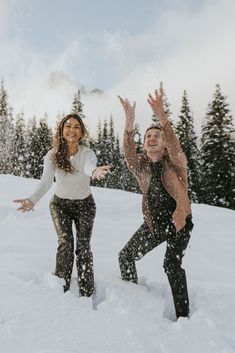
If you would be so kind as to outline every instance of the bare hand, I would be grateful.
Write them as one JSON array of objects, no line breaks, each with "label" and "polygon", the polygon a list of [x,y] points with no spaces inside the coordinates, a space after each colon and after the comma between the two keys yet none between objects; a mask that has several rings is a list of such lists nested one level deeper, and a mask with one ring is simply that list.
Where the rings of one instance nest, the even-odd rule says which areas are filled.
[{"label": "bare hand", "polygon": [[28,211],[34,211],[34,203],[31,201],[27,199],[18,199],[13,201],[21,204],[21,206],[16,210],[19,211],[25,212]]},{"label": "bare hand", "polygon": [[132,106],[128,99],[123,99],[122,97],[118,96],[117,96],[119,99],[124,109],[124,110],[126,117],[126,129],[129,131],[133,130],[133,126],[135,118],[135,112],[136,102],[132,103],[134,104]]},{"label": "bare hand", "polygon": [[166,114],[164,110],[164,106],[163,97],[164,95],[162,81],[160,84],[159,92],[156,88],[155,93],[155,97],[154,97],[150,94],[147,96],[149,97],[147,100],[152,109],[152,110],[154,114],[159,120],[161,125],[165,123],[167,118]]},{"label": "bare hand", "polygon": [[108,166],[102,166],[98,167],[93,171],[92,176],[92,180],[96,180],[94,179],[100,180],[105,178],[111,167],[112,166],[106,165]]}]

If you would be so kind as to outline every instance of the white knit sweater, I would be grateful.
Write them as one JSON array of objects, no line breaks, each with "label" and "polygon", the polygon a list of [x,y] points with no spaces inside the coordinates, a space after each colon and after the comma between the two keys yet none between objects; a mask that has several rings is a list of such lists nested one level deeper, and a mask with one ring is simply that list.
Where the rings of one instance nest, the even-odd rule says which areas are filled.
[{"label": "white knit sweater", "polygon": [[44,163],[43,174],[34,193],[27,198],[35,204],[40,200],[51,187],[55,177],[56,181],[55,186],[55,193],[58,197],[72,200],[77,199],[83,199],[87,197],[91,194],[90,183],[90,178],[93,172],[96,168],[97,159],[93,151],[83,146],[79,145],[79,150],[74,156],[70,157],[70,160],[75,172],[74,174],[68,173],[56,167],[55,162],[52,157],[52,150],[49,151],[44,158]]}]

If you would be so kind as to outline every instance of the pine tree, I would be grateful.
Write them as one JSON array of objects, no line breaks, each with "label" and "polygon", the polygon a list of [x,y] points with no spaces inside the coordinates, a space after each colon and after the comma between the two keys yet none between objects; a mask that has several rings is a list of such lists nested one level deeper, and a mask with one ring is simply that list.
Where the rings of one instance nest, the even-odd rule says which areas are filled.
[{"label": "pine tree", "polygon": [[114,158],[113,163],[113,169],[112,174],[113,172],[114,186],[115,184],[114,188],[119,189],[124,189],[123,174],[123,168],[124,164],[123,157],[121,150],[120,143],[119,135],[117,134],[115,142]]},{"label": "pine tree", "polygon": [[[95,138],[90,138],[90,147],[93,151],[95,154],[97,158],[97,165],[99,166],[101,165],[99,162],[101,150],[102,136],[102,127],[100,119],[99,118],[97,129],[97,137]],[[91,180],[91,185],[93,186],[97,186],[98,181],[96,180]]]},{"label": "pine tree", "polygon": [[37,130],[37,134],[38,140],[40,147],[38,151],[38,165],[36,170],[35,171],[35,176],[36,178],[40,178],[42,174],[43,171],[44,157],[48,151],[52,148],[52,131],[50,127],[49,129],[48,122],[48,118],[46,113],[43,119],[42,117],[39,121],[39,125]]},{"label": "pine tree", "polygon": [[108,174],[106,181],[106,187],[113,188],[118,188],[117,186],[118,170],[117,166],[118,167],[120,155],[120,146],[116,144],[117,141],[115,136],[113,119],[111,114],[109,121],[108,128],[108,137],[106,149],[106,153],[108,157],[108,164],[112,167],[113,173],[112,175]]},{"label": "pine tree", "polygon": [[116,139],[114,129],[114,124],[113,120],[112,115],[110,117],[108,131],[109,149],[109,155],[110,163],[113,164],[113,160],[115,152],[115,147]]},{"label": "pine tree", "polygon": [[117,189],[123,189],[122,174],[122,167],[123,167],[121,154],[119,137],[117,135],[116,139],[114,136],[114,141],[112,142],[111,147],[113,149],[111,166],[112,166],[111,170],[111,174],[107,174],[107,182],[106,186],[110,188]]},{"label": "pine tree", "polygon": [[93,149],[99,161],[99,156],[101,153],[102,137],[103,133],[102,135],[102,125],[100,120],[99,118],[97,129],[97,138],[93,140]]},{"label": "pine tree", "polygon": [[26,134],[26,129],[25,124],[24,113],[22,112],[19,114],[17,114],[12,145],[12,173],[17,176],[23,176],[24,174],[25,161],[26,145],[26,140],[25,142]]},{"label": "pine tree", "polygon": [[[78,115],[83,119],[85,118],[85,116],[83,112],[83,108],[84,104],[81,101],[81,90],[78,90],[76,94],[74,95],[74,99],[72,103],[71,112]],[[84,146],[89,148],[90,146],[90,139],[88,136],[87,138],[83,138],[80,143]]]},{"label": "pine tree", "polygon": [[[115,138],[113,120],[111,115],[110,117],[109,124],[105,118],[103,125],[103,128],[99,120],[98,126],[98,130],[96,144],[96,150],[95,152],[97,156],[98,160],[98,166],[105,165],[110,165],[114,167],[115,165]],[[115,187],[113,183],[113,178],[112,180],[109,176],[105,179],[100,181],[95,181],[95,185],[103,187]]]},{"label": "pine tree", "polygon": [[226,98],[222,93],[219,84],[217,84],[212,101],[209,105],[202,129],[201,148],[202,170],[202,180],[203,202],[213,205],[231,208],[235,209],[235,144],[231,134],[234,132],[234,126]]},{"label": "pine tree", "polygon": [[141,134],[139,130],[139,126],[136,122],[134,128],[135,134],[135,138],[134,136],[135,141],[136,151],[137,153],[141,153],[143,151],[143,147],[141,138]]},{"label": "pine tree", "polygon": [[9,116],[8,123],[9,121],[8,128],[9,126],[8,135],[8,139],[7,148],[8,152],[7,165],[8,163],[7,172],[9,174],[13,174],[12,157],[13,159],[13,142],[15,131],[15,127],[13,115],[13,108],[11,107],[9,107]]},{"label": "pine tree", "polygon": [[38,140],[37,129],[38,129],[37,125],[37,121],[35,116],[32,117],[34,118],[30,119],[29,119],[26,130],[26,146],[25,161],[24,176],[28,178],[37,178],[38,174],[38,170],[39,160],[38,152],[40,149],[40,144]]},{"label": "pine tree", "polygon": [[108,128],[108,124],[106,118],[104,121],[102,135],[102,139],[100,145],[100,150],[99,161],[100,165],[106,165],[110,164],[110,138]]},{"label": "pine tree", "polygon": [[[93,139],[90,139],[90,148],[93,150],[97,157],[97,165],[99,166],[104,165],[104,164],[107,160],[108,159],[105,151],[106,150],[105,143],[108,144],[108,140],[107,121],[105,121],[104,126],[105,127],[103,127],[100,119],[99,118],[97,129],[97,137]],[[101,187],[105,186],[104,181],[100,181],[96,180],[91,182],[92,185]]]},{"label": "pine tree", "polygon": [[85,116],[83,112],[83,108],[84,104],[81,101],[81,93],[79,89],[75,95],[74,94],[74,99],[72,103],[72,106],[71,111],[76,114],[78,114],[81,118],[85,118]]},{"label": "pine tree", "polygon": [[182,101],[182,105],[179,117],[179,121],[176,125],[176,134],[178,135],[181,145],[182,149],[187,157],[188,163],[188,168],[189,190],[189,195],[192,202],[199,202],[200,186],[200,176],[199,169],[200,171],[199,158],[199,150],[197,146],[197,139],[195,131],[194,126],[193,116],[190,107],[188,97],[186,89],[183,94]]},{"label": "pine tree", "polygon": [[111,170],[111,175],[108,175],[105,180],[97,181],[91,181],[91,185],[101,187],[107,187],[126,190],[134,192],[139,192],[139,188],[135,179],[131,173],[128,169],[124,160],[123,152],[120,147],[120,143],[118,135],[115,138],[115,134],[112,116],[111,115],[109,125],[105,119],[102,127],[102,125],[99,119],[97,130],[97,135],[96,139],[91,139],[91,148],[95,153],[97,157],[98,161],[98,166],[110,164],[114,167]]},{"label": "pine tree", "polygon": [[5,88],[4,80],[2,78],[0,88],[0,173],[4,174],[11,173],[11,155],[12,141],[14,130],[13,120],[12,115],[12,110],[9,105],[8,100],[8,94]]},{"label": "pine tree", "polygon": [[27,127],[26,136],[26,145],[25,168],[25,176],[29,178],[34,178],[38,179],[42,176],[44,157],[49,150],[52,146],[52,132],[51,128],[49,128],[47,120],[47,115],[45,114],[44,118],[40,119],[38,124],[35,116],[29,120]]}]

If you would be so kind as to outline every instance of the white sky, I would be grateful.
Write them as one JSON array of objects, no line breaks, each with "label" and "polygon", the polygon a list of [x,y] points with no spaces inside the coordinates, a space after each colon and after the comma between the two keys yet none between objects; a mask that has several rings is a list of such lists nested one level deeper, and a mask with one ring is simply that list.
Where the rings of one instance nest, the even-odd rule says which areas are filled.
[{"label": "white sky", "polygon": [[69,112],[74,94],[79,87],[84,86],[89,90],[96,88],[104,90],[105,94],[102,98],[88,94],[82,97],[88,125],[92,133],[96,132],[97,119],[113,115],[115,125],[120,131],[123,127],[123,115],[115,95],[119,94],[137,101],[136,120],[144,130],[151,120],[151,112],[146,101],[146,95],[163,82],[175,121],[179,113],[183,90],[187,89],[194,116],[196,128],[199,132],[201,122],[214,91],[216,83],[220,83],[223,93],[227,96],[233,115],[235,110],[234,82],[235,62],[235,24],[234,20],[235,4],[234,0],[215,0],[185,1],[159,0],[141,1],[101,1],[29,0],[0,0],[0,76],[4,78],[9,95],[9,99],[14,108],[15,113],[23,109],[27,117],[35,113],[39,117],[47,111],[51,122],[55,121],[58,112]]}]

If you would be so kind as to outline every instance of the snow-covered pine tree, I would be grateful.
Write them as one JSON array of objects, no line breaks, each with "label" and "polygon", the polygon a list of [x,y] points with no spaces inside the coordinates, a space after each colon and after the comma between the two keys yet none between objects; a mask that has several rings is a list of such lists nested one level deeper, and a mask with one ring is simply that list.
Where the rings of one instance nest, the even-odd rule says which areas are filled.
[{"label": "snow-covered pine tree", "polygon": [[93,146],[92,144],[93,150],[95,153],[97,157],[97,158],[99,162],[99,156],[101,153],[102,135],[103,137],[102,128],[101,120],[99,119],[97,127],[97,136],[93,141]]},{"label": "snow-covered pine tree", "polygon": [[108,124],[106,119],[104,119],[102,135],[102,138],[100,146],[100,150],[99,161],[100,165],[105,165],[110,164],[110,138],[108,128]]},{"label": "snow-covered pine tree", "polygon": [[[110,160],[110,139],[107,120],[105,118],[103,125],[103,127],[99,119],[98,126],[97,139],[95,140],[94,147],[94,151],[97,157],[98,161],[98,166],[105,165],[112,163],[112,160]],[[107,179],[103,179],[105,180],[96,181],[98,180],[92,182],[92,186],[93,185],[101,187],[106,187],[107,185]]]},{"label": "snow-covered pine tree", "polygon": [[[84,104],[81,101],[81,90],[78,90],[76,94],[74,95],[74,99],[72,103],[71,112],[78,115],[83,119],[85,118],[85,116],[83,112],[83,108]],[[83,138],[80,143],[85,146],[88,147],[90,147],[90,139],[89,137],[87,138]]]},{"label": "snow-covered pine tree", "polygon": [[[90,147],[94,152],[97,158],[97,165],[100,166],[101,164],[99,163],[101,151],[102,135],[102,125],[100,119],[99,119],[97,127],[97,137],[95,138],[90,138]],[[97,186],[97,180],[91,180],[91,185],[93,186]]]},{"label": "snow-covered pine tree", "polygon": [[95,153],[97,157],[99,166],[109,164],[113,165],[113,174],[108,176],[107,176],[106,180],[98,181],[91,181],[91,184],[95,186],[104,187],[116,188],[130,191],[135,192],[140,192],[136,181],[132,174],[128,170],[124,161],[124,157],[121,151],[119,139],[118,134],[115,138],[115,134],[112,116],[111,115],[109,125],[105,119],[102,127],[100,119],[98,123],[97,134],[97,138],[92,140],[91,148]]},{"label": "snow-covered pine tree", "polygon": [[38,166],[36,170],[35,171],[35,176],[36,178],[40,178],[42,174],[43,171],[44,157],[48,151],[52,148],[52,131],[50,127],[48,125],[48,118],[46,113],[44,117],[39,120],[39,125],[37,129],[37,134],[38,140],[40,147],[38,151]]},{"label": "snow-covered pine tree", "polygon": [[74,94],[74,99],[72,103],[72,107],[71,109],[72,113],[78,114],[81,118],[85,118],[85,116],[83,112],[83,108],[84,104],[81,101],[81,93],[79,89],[75,95]]},{"label": "snow-covered pine tree", "polygon": [[115,144],[116,140],[114,128],[114,124],[112,115],[110,115],[108,131],[109,147],[109,153],[110,163],[113,164],[113,159],[115,151]]},{"label": "snow-covered pine tree", "polygon": [[108,181],[107,186],[111,188],[118,189],[123,189],[123,159],[121,153],[119,136],[117,134],[116,139],[114,136],[113,147],[114,145],[112,160],[112,168],[111,170],[112,174],[108,176]]},{"label": "snow-covered pine tree", "polygon": [[9,174],[13,174],[13,168],[12,164],[13,150],[12,151],[13,145],[13,140],[15,132],[15,127],[13,115],[13,108],[11,107],[9,107],[9,127],[8,142],[8,147],[7,145],[8,152],[8,164],[7,173]]},{"label": "snow-covered pine tree", "polygon": [[34,115],[33,118],[28,121],[26,129],[26,146],[25,161],[24,176],[28,178],[37,178],[38,173],[39,157],[38,153],[40,149],[40,144],[38,140],[37,129],[38,129],[36,117]]},{"label": "snow-covered pine tree", "polygon": [[12,144],[12,158],[11,156],[12,164],[12,173],[17,176],[23,176],[24,174],[25,164],[26,142],[25,140],[26,136],[26,129],[25,124],[24,113],[22,112],[18,114],[17,115],[15,125],[14,134]]},{"label": "snow-covered pine tree", "polygon": [[141,153],[143,149],[141,135],[139,128],[139,124],[137,123],[136,122],[134,128],[135,134],[135,138],[134,136],[135,141],[136,151],[137,153]]},{"label": "snow-covered pine tree", "polygon": [[231,114],[226,101],[226,97],[222,94],[221,89],[219,84],[217,84],[213,97],[212,102],[209,104],[207,113],[202,127],[201,146],[202,176],[202,187],[203,202],[212,205],[231,208],[235,209],[235,146],[232,134],[234,131],[234,127]]},{"label": "snow-covered pine tree", "polygon": [[192,114],[186,89],[183,93],[181,110],[180,111],[179,120],[176,125],[175,130],[178,137],[180,141],[182,149],[186,155],[188,162],[188,168],[189,190],[189,195],[192,202],[198,203],[200,200],[200,175],[199,154],[199,150],[197,144],[197,139],[194,127],[193,115]]},{"label": "snow-covered pine tree", "polygon": [[[90,146],[95,153],[97,157],[98,161],[98,166],[110,164],[114,167],[116,162],[115,159],[115,137],[113,119],[111,115],[110,118],[109,125],[105,118],[103,126],[99,118],[97,129],[97,137],[91,141],[91,145]],[[108,176],[105,180],[97,181],[92,181],[92,185],[103,187],[109,187],[113,188],[115,187],[114,183],[114,179]]]},{"label": "snow-covered pine tree", "polygon": [[120,156],[119,151],[120,153],[120,148],[116,144],[116,139],[114,129],[114,124],[112,115],[110,115],[110,117],[108,127],[108,143],[106,147],[106,152],[108,156],[108,164],[112,166],[113,168],[113,175],[108,175],[106,179],[107,183],[106,182],[106,187],[113,188],[118,188],[116,183],[118,175],[118,169],[115,168],[118,164]]},{"label": "snow-covered pine tree", "polygon": [[7,174],[12,172],[11,163],[11,156],[12,140],[14,132],[14,127],[12,114],[12,110],[9,105],[8,100],[8,94],[5,88],[4,80],[2,78],[0,86],[0,174]]}]

